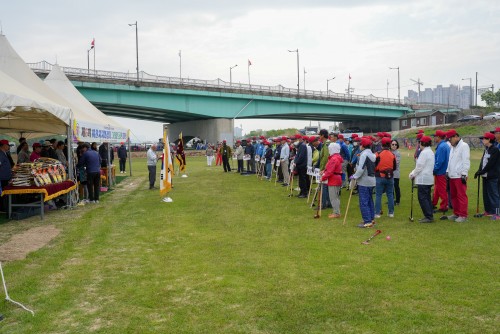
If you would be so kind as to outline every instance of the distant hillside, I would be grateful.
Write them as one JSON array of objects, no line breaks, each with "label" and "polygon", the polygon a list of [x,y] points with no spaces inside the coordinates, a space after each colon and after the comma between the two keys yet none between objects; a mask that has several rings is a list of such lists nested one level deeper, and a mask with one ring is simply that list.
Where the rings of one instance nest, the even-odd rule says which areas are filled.
[{"label": "distant hillside", "polygon": [[393,137],[400,138],[416,138],[416,133],[419,129],[423,129],[425,135],[429,136],[435,133],[436,130],[440,129],[446,131],[450,129],[455,129],[462,136],[481,136],[485,132],[493,130],[497,127],[500,127],[500,121],[481,120],[476,122],[454,123],[443,126],[425,127],[421,127],[409,129],[401,131],[396,131],[392,132]]}]

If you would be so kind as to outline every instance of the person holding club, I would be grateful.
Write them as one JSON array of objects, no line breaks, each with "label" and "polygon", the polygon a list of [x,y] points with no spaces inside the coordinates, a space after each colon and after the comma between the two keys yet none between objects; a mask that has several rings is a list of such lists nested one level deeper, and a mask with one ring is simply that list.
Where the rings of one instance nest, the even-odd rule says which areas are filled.
[{"label": "person holding club", "polygon": [[470,149],[467,143],[465,143],[455,129],[450,129],[446,134],[446,135],[450,142],[451,146],[447,170],[447,174],[450,184],[450,195],[452,200],[453,214],[448,216],[448,220],[452,220],[456,222],[466,222],[468,215],[467,179],[470,166]]},{"label": "person holding club", "polygon": [[433,213],[433,209],[431,197],[431,189],[434,183],[433,171],[435,163],[435,158],[434,153],[431,148],[432,140],[429,136],[421,136],[420,143],[421,148],[419,156],[417,159],[415,168],[409,175],[410,180],[414,180],[418,190],[418,198],[420,206],[425,217],[419,219],[419,223],[430,223],[434,222]]},{"label": "person holding club", "polygon": [[495,135],[489,132],[487,132],[480,138],[485,148],[478,170],[474,175],[475,179],[481,176],[483,181],[483,198],[484,208],[485,212],[480,216],[493,216],[497,217],[499,214],[499,198],[498,183],[500,172],[499,149],[495,145]]},{"label": "person holding club", "polygon": [[[448,198],[447,189],[446,170],[448,166],[450,147],[446,140],[446,132],[441,130],[437,130],[434,135],[434,142],[436,143],[435,162],[433,170],[434,180],[434,191],[432,204],[435,208],[434,213],[442,212],[443,216],[448,210]],[[437,207],[439,199],[441,199],[439,210]]]},{"label": "person holding club", "polygon": [[320,180],[324,181],[328,180],[328,184],[329,198],[330,199],[333,211],[328,217],[331,218],[337,218],[341,217],[340,212],[340,204],[339,193],[342,186],[342,172],[343,159],[340,154],[341,148],[338,143],[331,143],[328,147],[329,153],[330,155],[324,171]]},{"label": "person holding club", "polygon": [[375,215],[373,196],[373,190],[376,184],[375,175],[375,165],[376,155],[371,151],[372,141],[368,138],[362,138],[360,143],[361,147],[360,148],[361,152],[359,158],[356,171],[350,178],[356,180],[358,186],[359,202],[359,206],[363,220],[360,224],[356,225],[361,228],[368,228],[373,227],[376,223],[374,219]]}]

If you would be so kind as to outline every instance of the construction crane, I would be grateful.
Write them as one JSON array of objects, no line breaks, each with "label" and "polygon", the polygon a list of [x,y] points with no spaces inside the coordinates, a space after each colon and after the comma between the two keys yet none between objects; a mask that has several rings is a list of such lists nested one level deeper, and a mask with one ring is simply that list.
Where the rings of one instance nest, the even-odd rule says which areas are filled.
[{"label": "construction crane", "polygon": [[417,81],[413,79],[410,78],[410,80],[414,82],[417,86],[418,84],[418,103],[420,103],[420,101],[421,85],[423,85],[423,81],[422,83],[418,77],[418,80]]}]

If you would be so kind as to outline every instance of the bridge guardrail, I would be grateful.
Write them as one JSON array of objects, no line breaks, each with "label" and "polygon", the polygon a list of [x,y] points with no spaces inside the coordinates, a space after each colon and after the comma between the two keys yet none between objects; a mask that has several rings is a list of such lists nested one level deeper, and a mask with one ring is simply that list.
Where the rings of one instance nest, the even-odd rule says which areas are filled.
[{"label": "bridge guardrail", "polygon": [[[287,88],[281,85],[274,86],[270,86],[236,83],[230,83],[221,79],[209,80],[205,80],[152,75],[142,71],[139,74],[139,81],[147,83],[157,83],[164,84],[193,86],[202,88],[206,88],[230,90],[241,92],[249,92],[260,95],[269,94],[275,94],[292,97],[332,100],[377,104],[401,106],[407,106],[406,104],[402,104],[396,99],[377,97],[370,95],[341,94],[330,91],[300,90],[297,95],[297,89]],[[65,74],[69,77],[82,77],[108,79],[132,82],[137,82],[137,73],[108,71],[67,67],[61,67]],[[45,61],[27,64],[34,72],[43,73],[49,73],[52,69],[53,65]]]}]

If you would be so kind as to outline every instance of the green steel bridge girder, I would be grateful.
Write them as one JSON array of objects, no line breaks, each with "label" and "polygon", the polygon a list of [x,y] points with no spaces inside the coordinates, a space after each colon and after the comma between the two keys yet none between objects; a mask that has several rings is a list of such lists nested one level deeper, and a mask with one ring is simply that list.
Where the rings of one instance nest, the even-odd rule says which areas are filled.
[{"label": "green steel bridge girder", "polygon": [[279,96],[247,94],[190,89],[180,89],[157,87],[137,86],[118,84],[72,81],[75,87],[92,103],[103,112],[108,115],[170,123],[216,118],[226,118],[231,119],[235,117],[241,119],[256,118],[306,120],[340,121],[370,119],[395,119],[400,117],[411,110],[407,107],[401,106],[318,99],[307,99]]}]

